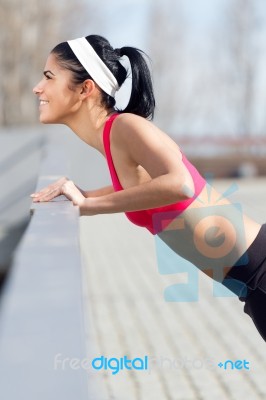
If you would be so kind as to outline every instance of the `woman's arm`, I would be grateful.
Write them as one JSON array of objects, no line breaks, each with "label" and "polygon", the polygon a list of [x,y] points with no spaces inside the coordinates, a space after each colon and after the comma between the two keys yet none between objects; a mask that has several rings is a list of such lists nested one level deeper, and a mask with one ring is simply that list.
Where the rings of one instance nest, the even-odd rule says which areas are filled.
[{"label": "woman's arm", "polygon": [[[86,198],[79,203],[75,203],[80,206],[80,214],[84,216],[89,215],[134,211],[154,208],[170,204],[193,197],[193,192],[187,187],[181,178],[176,184],[173,184],[176,177],[173,175],[167,174],[153,179],[149,182],[145,183],[126,189],[99,197],[92,197]],[[65,187],[67,197],[71,195],[73,188],[71,185]]]},{"label": "woman's arm", "polygon": [[[125,114],[115,120],[112,129],[111,144],[116,154],[121,154],[129,163],[142,166],[147,171],[151,178],[150,181],[116,192],[104,195],[100,197],[84,199],[79,205],[81,215],[91,215],[103,213],[109,213],[134,211],[153,208],[175,203],[193,197],[194,193],[194,184],[191,176],[184,164],[181,158],[181,154],[166,141],[163,138],[162,134],[154,125],[142,118]],[[121,177],[125,179],[121,170]]]},{"label": "woman's arm", "polygon": [[[170,146],[163,140],[159,130],[152,124],[143,118],[128,114],[125,114],[118,117],[114,122],[112,129],[112,148],[116,150],[116,154],[120,154],[127,159],[129,163],[142,166],[148,173],[151,178],[149,182],[144,183],[116,192],[102,192],[100,197],[97,196],[85,198],[84,194],[76,187],[72,181],[66,181],[61,188],[61,194],[63,194],[76,205],[79,206],[81,215],[92,215],[104,213],[111,213],[133,211],[158,207],[170,204],[193,197],[194,193],[194,184],[191,176],[184,165],[180,155]],[[49,201],[45,195],[45,200],[39,198],[39,201]],[[123,170],[119,173],[123,174]]]},{"label": "woman's arm", "polygon": [[109,186],[108,186],[94,190],[86,191],[84,191],[79,188],[79,189],[85,198],[94,197],[100,197],[114,192],[114,189],[112,185],[111,185]]}]

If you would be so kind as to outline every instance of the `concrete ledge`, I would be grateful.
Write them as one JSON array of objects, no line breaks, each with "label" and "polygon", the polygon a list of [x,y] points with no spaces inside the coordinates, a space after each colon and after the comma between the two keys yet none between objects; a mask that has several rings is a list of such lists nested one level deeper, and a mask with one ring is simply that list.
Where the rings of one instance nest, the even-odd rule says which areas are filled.
[{"label": "concrete ledge", "polygon": [[[7,272],[11,262],[13,253],[24,232],[29,220],[29,209],[31,201],[28,195],[35,189],[44,141],[44,135],[40,131],[34,132],[30,131],[20,132],[19,128],[14,132],[9,130],[4,132],[0,126],[0,146],[3,150],[0,155],[0,186],[2,189],[0,195],[0,282]],[[1,281],[0,283],[0,291],[1,289]]]},{"label": "concrete ledge", "polygon": [[[0,388],[1,398],[12,400],[18,399],[29,400],[77,399],[81,400],[89,398],[88,378],[85,370],[63,369],[61,365],[56,364],[57,355],[73,357],[83,359],[86,354],[86,339],[84,319],[82,279],[82,268],[79,245],[79,211],[62,196],[53,202],[37,204],[33,204],[31,209],[32,217],[14,258],[13,264],[2,294],[0,313]],[[43,187],[67,172],[63,153],[50,141],[47,146],[38,182],[37,188]]]}]

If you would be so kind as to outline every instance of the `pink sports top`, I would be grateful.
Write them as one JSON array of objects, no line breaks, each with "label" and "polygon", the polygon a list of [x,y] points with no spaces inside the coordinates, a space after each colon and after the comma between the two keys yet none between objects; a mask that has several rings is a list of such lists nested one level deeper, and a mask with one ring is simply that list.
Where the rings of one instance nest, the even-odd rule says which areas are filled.
[{"label": "pink sports top", "polygon": [[[191,175],[194,183],[195,193],[193,197],[183,201],[176,202],[176,203],[156,208],[136,211],[125,212],[128,219],[133,223],[139,226],[147,228],[154,235],[160,232],[173,220],[185,210],[198,196],[206,184],[205,180],[199,173],[195,167],[188,161],[182,152],[182,161]],[[113,185],[115,191],[123,190],[119,180],[114,166],[110,149],[110,134],[113,121],[120,114],[113,114],[106,122],[103,132],[103,141],[108,165]]]}]

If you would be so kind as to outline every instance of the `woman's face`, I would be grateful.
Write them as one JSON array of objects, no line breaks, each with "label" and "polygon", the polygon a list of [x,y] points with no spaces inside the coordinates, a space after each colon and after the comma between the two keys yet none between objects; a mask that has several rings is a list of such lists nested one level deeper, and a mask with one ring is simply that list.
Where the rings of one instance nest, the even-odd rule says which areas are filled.
[{"label": "woman's face", "polygon": [[47,60],[43,74],[45,75],[42,80],[33,88],[33,92],[39,97],[40,105],[39,103],[40,118],[40,122],[48,124],[51,123],[56,123],[69,124],[79,109],[81,105],[80,95],[81,87],[71,88],[71,72],[65,69],[61,68],[57,62],[55,55],[50,54]]}]

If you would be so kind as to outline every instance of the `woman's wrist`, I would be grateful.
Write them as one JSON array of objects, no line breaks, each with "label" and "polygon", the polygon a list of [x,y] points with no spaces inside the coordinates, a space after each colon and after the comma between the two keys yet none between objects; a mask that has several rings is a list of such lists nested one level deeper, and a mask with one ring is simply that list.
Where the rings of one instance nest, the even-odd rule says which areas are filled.
[{"label": "woman's wrist", "polygon": [[79,203],[80,216],[90,216],[98,214],[96,204],[98,199],[93,197],[86,198],[86,197]]},{"label": "woman's wrist", "polygon": [[113,195],[108,195],[104,196],[96,197],[83,198],[79,205],[80,211],[80,215],[83,216],[90,216],[98,214],[107,214],[117,212],[115,208],[113,203],[109,197]]}]

